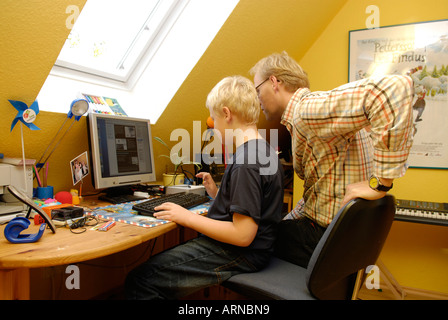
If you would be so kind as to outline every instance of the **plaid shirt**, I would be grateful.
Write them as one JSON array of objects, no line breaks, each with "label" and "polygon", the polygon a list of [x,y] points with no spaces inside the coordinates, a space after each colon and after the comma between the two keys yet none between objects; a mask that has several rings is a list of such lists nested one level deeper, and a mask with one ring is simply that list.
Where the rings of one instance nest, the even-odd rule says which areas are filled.
[{"label": "plaid shirt", "polygon": [[406,162],[412,145],[413,135],[413,126],[412,103],[414,94],[412,80],[405,76],[386,76],[379,78],[372,78],[346,84],[333,90],[325,92],[312,92],[305,88],[298,89],[291,99],[282,117],[281,123],[286,126],[292,137],[293,162],[295,172],[304,182],[303,198],[286,218],[296,219],[304,215],[326,228],[338,211],[347,185],[369,179],[372,173],[383,178],[397,178],[403,176],[407,168]]}]

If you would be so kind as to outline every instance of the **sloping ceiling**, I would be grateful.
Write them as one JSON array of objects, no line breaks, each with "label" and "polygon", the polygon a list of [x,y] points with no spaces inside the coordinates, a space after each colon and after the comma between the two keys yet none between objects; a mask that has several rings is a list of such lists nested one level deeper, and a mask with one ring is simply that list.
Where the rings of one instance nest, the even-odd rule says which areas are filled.
[{"label": "sloping ceiling", "polygon": [[70,31],[66,26],[66,22],[70,17],[70,11],[66,12],[68,6],[78,6],[80,11],[87,0],[51,1],[1,0],[0,5],[1,16],[0,23],[0,50],[1,54],[0,65],[0,110],[11,107],[7,99],[15,99],[23,101],[29,105],[33,102],[49,73]]},{"label": "sloping ceiling", "polygon": [[[169,133],[175,128],[185,128],[191,132],[193,120],[205,122],[209,112],[205,107],[205,102],[207,95],[217,82],[226,76],[239,74],[250,78],[249,69],[261,58],[274,52],[286,51],[298,61],[302,58],[326,27],[347,1],[343,0],[283,0],[279,1],[265,0],[241,0],[211,44],[176,94],[154,127],[153,134],[163,137],[164,141],[169,141]],[[275,128],[279,129],[280,138],[287,146],[289,137],[283,127],[277,123],[267,123],[261,113],[259,127],[267,129]],[[206,130],[204,124],[201,130]]]},{"label": "sloping ceiling", "polygon": [[[249,77],[249,69],[261,58],[271,53],[285,51],[299,61],[332,19],[347,1],[345,0],[284,0],[280,1],[264,0],[241,0],[205,53],[177,93],[158,122],[175,127],[206,116],[207,111],[204,107],[207,94],[218,81],[228,75],[239,74]],[[178,111],[180,105],[184,108],[195,108],[196,113],[185,114]]]}]

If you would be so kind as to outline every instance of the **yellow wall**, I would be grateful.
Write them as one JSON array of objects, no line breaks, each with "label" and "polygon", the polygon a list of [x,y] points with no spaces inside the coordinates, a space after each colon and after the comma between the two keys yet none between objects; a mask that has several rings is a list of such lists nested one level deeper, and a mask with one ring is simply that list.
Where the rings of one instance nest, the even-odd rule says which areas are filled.
[{"label": "yellow wall", "polygon": [[[312,90],[328,90],[346,82],[348,78],[348,44],[349,30],[366,29],[365,22],[368,16],[365,12],[367,5],[375,4],[380,9],[380,26],[384,26],[416,22],[446,19],[448,10],[448,0],[428,0],[423,3],[417,0],[379,0],[374,2],[365,0],[350,0],[334,18],[325,30],[300,61],[300,63],[310,76]],[[403,285],[448,293],[448,277],[446,273],[448,266],[448,233],[446,227],[425,226],[420,224],[403,223],[395,222],[382,254],[382,259],[398,280]],[[394,187],[391,191],[397,198],[439,202],[448,202],[448,170],[410,168],[404,177],[394,181]],[[295,202],[299,199],[303,190],[301,181],[296,177],[295,182]]]},{"label": "yellow wall", "polygon": [[[0,50],[1,54],[0,65],[0,108],[1,112],[0,123],[0,153],[4,153],[8,157],[22,157],[21,146],[20,121],[10,133],[10,126],[17,112],[7,99],[24,101],[29,107],[36,98],[50,71],[70,31],[66,26],[66,20],[71,16],[65,12],[68,5],[77,5],[81,10],[87,0],[30,1],[24,0],[1,0],[0,5],[1,17],[0,22]],[[49,183],[53,184],[58,191],[69,189],[71,179],[69,161],[87,149],[86,131],[85,120],[75,127],[80,131],[74,130],[68,134],[63,143],[55,152],[50,160]],[[35,123],[41,130],[33,131],[23,126],[24,136],[25,154],[27,158],[38,159],[43,152],[43,148],[49,143],[67,115],[40,112]],[[70,106],[66,106],[67,113]]]},{"label": "yellow wall", "polygon": [[[283,0],[281,6],[270,0],[241,0],[203,56],[192,71],[157,122],[152,128],[154,136],[158,136],[169,142],[170,132],[176,128],[184,128],[192,133],[193,121],[197,120],[202,121],[204,130],[208,112],[205,106],[205,100],[208,93],[219,80],[228,75],[241,74],[249,76],[248,71],[260,58],[274,51],[287,50],[297,57],[301,57],[324,29],[327,24],[347,0],[322,0],[318,2],[310,0]],[[44,82],[69,32],[64,23],[69,15],[65,12],[67,5],[83,5],[86,0],[64,0],[19,1],[7,0],[0,2],[0,11],[2,12],[0,41],[2,53],[0,61],[0,108],[5,116],[0,118],[0,135],[3,139],[0,145],[0,152],[9,157],[21,157],[20,142],[20,124],[10,133],[10,125],[17,112],[6,100],[11,99],[24,101],[29,105],[33,102]],[[50,158],[49,183],[53,185],[56,191],[68,190],[72,187],[69,162],[88,148],[85,116],[71,130]],[[56,133],[66,116],[48,112],[41,112],[35,123],[41,130],[32,132],[25,127],[24,132],[25,153],[27,158],[39,159],[45,147]],[[163,158],[158,158],[157,154],[166,152],[159,144],[155,142],[156,166],[158,180],[162,180],[162,174],[170,164]],[[91,178],[84,179],[83,193],[93,191]],[[294,35],[291,41],[291,30],[308,30]],[[319,15],[312,14],[319,10]],[[264,124],[265,127],[273,124]]]},{"label": "yellow wall", "polygon": [[[240,74],[249,77],[249,69],[262,57],[276,51],[286,50],[296,56],[301,57],[324,29],[326,25],[347,0],[322,0],[318,1],[306,0],[283,0],[281,6],[270,0],[241,0],[237,6],[202,57],[199,61],[153,128],[153,135],[162,137],[165,141],[169,141],[169,135],[174,128],[184,128],[192,132],[192,124],[194,120],[202,121],[202,130],[205,130],[205,120],[209,114],[205,106],[206,96],[219,80],[230,75]],[[274,128],[284,129],[278,124],[266,123],[262,115],[259,126],[267,129]],[[158,157],[159,175],[165,168],[166,162]],[[298,35],[294,35],[295,40],[291,41],[291,30],[309,30]],[[321,10],[317,17],[311,13]],[[319,9],[323,5],[325,9]]]}]

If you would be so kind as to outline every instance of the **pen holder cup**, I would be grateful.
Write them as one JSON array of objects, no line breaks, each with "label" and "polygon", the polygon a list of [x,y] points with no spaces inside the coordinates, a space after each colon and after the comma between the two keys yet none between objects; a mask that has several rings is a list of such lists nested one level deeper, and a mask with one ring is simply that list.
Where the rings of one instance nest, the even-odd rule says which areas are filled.
[{"label": "pen holder cup", "polygon": [[44,199],[53,198],[53,186],[48,186],[46,187],[37,187],[37,198],[40,199]]}]

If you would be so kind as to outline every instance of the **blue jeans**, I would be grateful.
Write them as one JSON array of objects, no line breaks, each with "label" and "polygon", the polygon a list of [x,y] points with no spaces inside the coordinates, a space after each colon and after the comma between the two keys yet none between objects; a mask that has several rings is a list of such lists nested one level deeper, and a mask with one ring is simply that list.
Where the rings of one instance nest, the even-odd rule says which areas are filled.
[{"label": "blue jeans", "polygon": [[236,274],[246,272],[254,272],[260,269],[253,265],[238,251],[206,237],[199,237],[156,255],[130,272],[127,277],[125,285],[127,299],[175,299],[183,297],[203,288],[221,283]]}]

